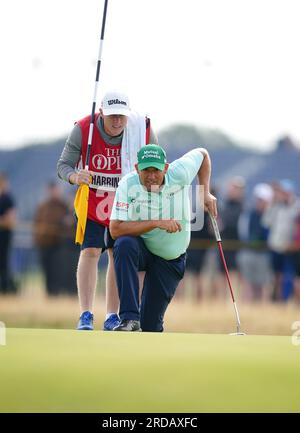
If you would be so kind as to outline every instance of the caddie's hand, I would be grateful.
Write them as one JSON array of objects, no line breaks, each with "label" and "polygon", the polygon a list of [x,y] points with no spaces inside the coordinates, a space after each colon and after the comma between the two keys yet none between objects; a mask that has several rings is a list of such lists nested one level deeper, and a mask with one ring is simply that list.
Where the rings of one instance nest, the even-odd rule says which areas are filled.
[{"label": "caddie's hand", "polygon": [[82,169],[80,171],[72,174],[70,178],[71,182],[78,185],[87,184],[88,186],[91,181],[91,174],[88,170]]},{"label": "caddie's hand", "polygon": [[168,220],[159,220],[158,223],[158,227],[163,230],[164,230],[169,233],[174,233],[182,230],[181,224],[177,221],[172,219]]},{"label": "caddie's hand", "polygon": [[210,193],[208,192],[204,194],[204,207],[205,211],[208,211],[213,217],[217,218],[217,199]]}]

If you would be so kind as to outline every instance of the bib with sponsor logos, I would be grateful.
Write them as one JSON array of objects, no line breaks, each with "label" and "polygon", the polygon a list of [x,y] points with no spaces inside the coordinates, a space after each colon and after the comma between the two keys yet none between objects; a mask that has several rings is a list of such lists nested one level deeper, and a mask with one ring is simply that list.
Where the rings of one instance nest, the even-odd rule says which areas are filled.
[{"label": "bib with sponsor logos", "polygon": [[[110,217],[116,189],[121,178],[121,144],[117,145],[111,145],[105,142],[96,126],[99,113],[96,113],[95,118],[89,164],[89,168],[92,178],[89,188],[89,192],[88,213],[87,218],[109,227]],[[89,129],[91,116],[88,116],[76,123],[81,127],[82,137],[82,150],[81,163],[83,168],[86,157]],[[146,143],[149,143],[150,122],[147,122],[146,135]]]}]

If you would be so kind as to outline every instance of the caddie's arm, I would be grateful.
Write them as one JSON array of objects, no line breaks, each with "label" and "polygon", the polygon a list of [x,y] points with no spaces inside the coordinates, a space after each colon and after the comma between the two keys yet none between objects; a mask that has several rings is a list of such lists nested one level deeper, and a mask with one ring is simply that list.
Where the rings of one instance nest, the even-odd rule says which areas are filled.
[{"label": "caddie's arm", "polygon": [[77,176],[77,172],[75,168],[80,158],[82,149],[82,140],[81,129],[76,123],[66,141],[64,148],[60,157],[57,164],[57,169],[58,177],[72,184],[88,183],[88,174],[86,177],[86,172],[80,177]]},{"label": "caddie's arm", "polygon": [[199,148],[199,151],[203,154],[203,159],[202,163],[198,172],[198,178],[199,184],[203,186],[204,192],[204,209],[212,214],[216,219],[217,215],[217,199],[210,192],[211,165],[211,162],[209,154],[207,150],[203,148]]}]

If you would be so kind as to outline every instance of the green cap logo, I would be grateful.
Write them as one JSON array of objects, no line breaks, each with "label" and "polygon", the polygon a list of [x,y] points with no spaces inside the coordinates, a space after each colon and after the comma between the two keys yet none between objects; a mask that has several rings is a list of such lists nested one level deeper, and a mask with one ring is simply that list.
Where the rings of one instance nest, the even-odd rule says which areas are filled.
[{"label": "green cap logo", "polygon": [[166,154],[164,150],[160,146],[152,144],[143,146],[137,153],[138,165],[138,169],[143,170],[147,168],[152,167],[159,169],[161,171],[163,171],[167,162],[166,158]]}]

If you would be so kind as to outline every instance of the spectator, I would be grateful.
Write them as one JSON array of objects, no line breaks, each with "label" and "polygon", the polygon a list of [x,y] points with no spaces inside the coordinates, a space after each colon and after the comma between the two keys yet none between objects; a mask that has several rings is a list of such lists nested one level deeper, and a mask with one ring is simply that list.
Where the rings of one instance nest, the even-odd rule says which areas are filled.
[{"label": "spectator", "polygon": [[272,297],[273,301],[279,301],[289,298],[289,293],[284,293],[284,276],[291,272],[293,265],[292,255],[289,249],[292,242],[295,231],[296,220],[300,207],[300,203],[295,194],[295,189],[293,183],[287,179],[280,182],[275,187],[275,192],[273,202],[266,210],[263,217],[263,224],[269,228],[268,245],[271,251],[272,265],[275,276],[274,287]]},{"label": "spectator", "polygon": [[3,293],[15,292],[15,286],[11,274],[9,262],[13,230],[16,224],[16,212],[14,200],[9,190],[9,185],[7,177],[4,173],[0,173],[0,292]]},{"label": "spectator", "polygon": [[296,304],[300,304],[300,211],[296,218],[295,225],[295,229],[294,238],[291,250],[292,250],[292,257],[294,268],[295,273],[294,286],[294,300],[298,303]]},{"label": "spectator", "polygon": [[248,300],[261,300],[264,293],[267,293],[272,280],[272,273],[269,252],[267,248],[267,242],[268,232],[267,228],[263,225],[262,220],[264,212],[271,201],[273,196],[273,191],[270,185],[262,183],[256,185],[253,191],[254,202],[250,210],[245,215],[244,239],[247,246],[240,254],[239,259],[239,263],[243,279],[244,297]]},{"label": "spectator", "polygon": [[[70,231],[70,221],[69,217],[70,213],[67,202],[63,198],[60,186],[52,181],[48,183],[46,199],[38,206],[34,220],[34,240],[39,252],[40,261],[45,278],[46,290],[48,295],[56,295],[65,291],[68,291],[65,286],[64,275],[65,277],[64,269],[66,268],[69,258],[67,255],[62,254],[63,248],[67,233]],[[73,290],[76,294],[76,283]]]},{"label": "spectator", "polygon": [[[228,269],[231,273],[232,279],[237,279],[237,253],[240,247],[239,239],[239,222],[243,209],[244,196],[245,182],[243,178],[237,175],[230,180],[227,186],[227,191],[225,199],[219,210],[220,222],[220,230],[224,248],[224,252]],[[219,267],[224,276],[224,270],[219,257]],[[224,287],[224,279],[223,277],[222,287]]]},{"label": "spectator", "polygon": [[70,295],[77,295],[77,289],[76,272],[80,253],[80,249],[78,245],[74,241],[75,236],[76,232],[76,221],[74,216],[73,203],[73,196],[65,200],[68,207],[68,213],[64,219],[64,234],[62,239],[62,243],[60,251],[64,265],[61,270],[62,285],[62,289],[63,293]]}]

